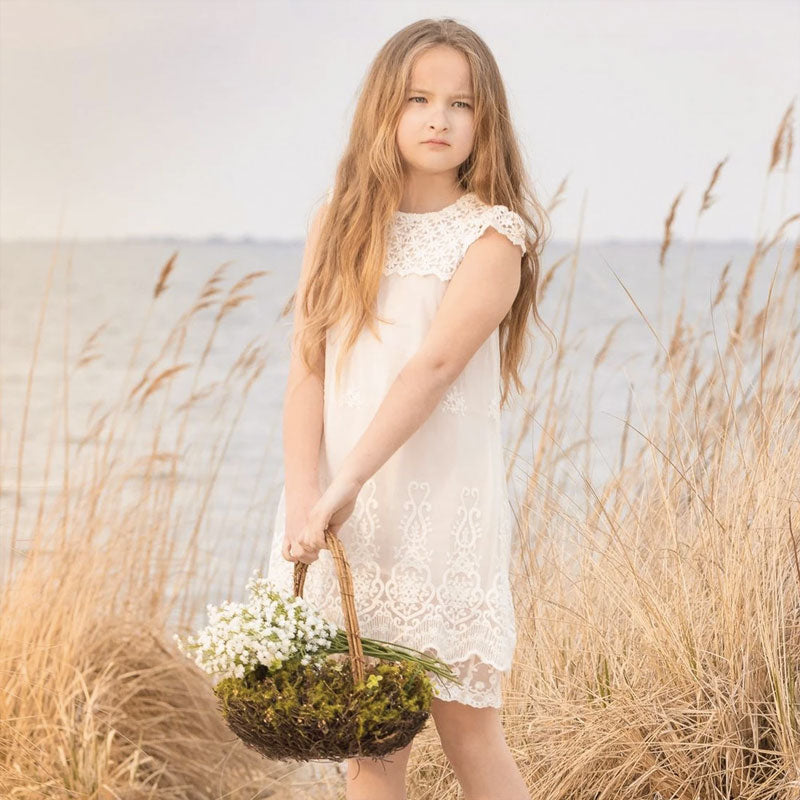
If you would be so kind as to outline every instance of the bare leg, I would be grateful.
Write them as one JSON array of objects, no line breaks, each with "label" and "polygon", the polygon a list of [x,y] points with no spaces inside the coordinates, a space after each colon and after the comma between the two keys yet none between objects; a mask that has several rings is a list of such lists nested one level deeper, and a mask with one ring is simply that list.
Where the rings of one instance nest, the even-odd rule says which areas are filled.
[{"label": "bare leg", "polygon": [[346,800],[406,800],[406,770],[413,743],[413,739],[407,746],[386,756],[384,760],[365,758],[347,759]]},{"label": "bare leg", "polygon": [[530,795],[506,742],[498,708],[477,708],[453,701],[447,701],[433,697],[431,711],[444,751],[464,792],[465,800],[530,800]]}]

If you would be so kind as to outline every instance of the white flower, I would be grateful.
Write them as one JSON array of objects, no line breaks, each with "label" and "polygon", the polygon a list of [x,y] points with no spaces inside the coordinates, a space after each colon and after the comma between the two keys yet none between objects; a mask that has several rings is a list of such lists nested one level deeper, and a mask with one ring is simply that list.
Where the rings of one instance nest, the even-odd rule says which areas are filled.
[{"label": "white flower", "polygon": [[259,665],[276,666],[298,654],[303,665],[311,663],[313,654],[324,653],[338,632],[337,626],[324,618],[304,599],[282,591],[269,581],[261,577],[257,568],[245,585],[251,597],[247,603],[226,601],[217,606],[207,604],[208,625],[195,636],[188,635],[184,641],[177,633],[173,637],[180,651],[191,657],[205,672],[227,676],[243,677],[247,671]]}]

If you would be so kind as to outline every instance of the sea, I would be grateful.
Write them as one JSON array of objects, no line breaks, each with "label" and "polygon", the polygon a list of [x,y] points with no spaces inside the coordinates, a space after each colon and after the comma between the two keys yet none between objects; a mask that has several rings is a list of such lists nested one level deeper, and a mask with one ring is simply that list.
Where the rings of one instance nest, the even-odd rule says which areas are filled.
[{"label": "sea", "polygon": [[[22,563],[28,550],[41,503],[62,502],[66,475],[73,503],[86,491],[101,457],[109,424],[122,437],[125,502],[137,502],[150,451],[161,453],[152,480],[168,481],[172,454],[177,452],[179,484],[170,535],[185,542],[197,536],[207,602],[244,598],[244,582],[254,567],[266,567],[276,506],[283,480],[282,407],[288,369],[290,317],[281,313],[295,289],[303,253],[302,241],[136,239],[132,240],[0,241],[0,553],[3,579]],[[524,372],[526,393],[503,412],[504,445],[509,458],[516,452],[509,486],[518,504],[532,478],[542,492],[557,476],[533,474],[541,446],[560,452],[558,489],[573,512],[618,469],[621,436],[629,415],[629,443],[641,442],[653,417],[670,401],[655,379],[654,359],[669,343],[674,319],[683,302],[683,321],[701,334],[708,359],[724,344],[735,317],[735,297],[755,248],[752,241],[674,241],[659,267],[660,241],[607,241],[575,242],[551,240],[541,256],[542,275],[554,269],[538,310],[557,342],[532,323],[532,350]],[[763,306],[776,265],[791,255],[778,249],[770,253],[755,276],[753,306]],[[172,258],[173,268],[162,293],[153,296],[162,267]],[[722,302],[711,309],[725,267],[729,287]],[[613,326],[618,325],[605,358],[594,364]],[[551,398],[559,404],[556,421],[545,413]],[[181,406],[194,396],[188,415]],[[569,448],[584,440],[584,449]]]}]

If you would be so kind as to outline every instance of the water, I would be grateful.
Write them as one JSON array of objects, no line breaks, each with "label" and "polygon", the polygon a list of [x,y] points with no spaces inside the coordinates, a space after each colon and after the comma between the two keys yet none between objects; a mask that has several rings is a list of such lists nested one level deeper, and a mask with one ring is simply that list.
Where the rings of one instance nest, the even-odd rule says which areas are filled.
[{"label": "water", "polygon": [[[252,298],[227,314],[199,377],[194,370],[214,324],[217,307],[200,310],[190,323],[181,362],[193,365],[173,378],[170,406],[187,397],[195,379],[197,390],[224,381],[237,358],[252,340],[265,346],[266,366],[252,387],[225,453],[212,451],[221,431],[227,431],[238,409],[233,401],[215,418],[215,402],[200,403],[192,412],[184,441],[187,467],[181,469],[181,507],[186,508],[176,535],[189,534],[202,501],[196,493],[216,457],[220,470],[201,533],[204,564],[213,574],[211,603],[243,592],[244,577],[254,566],[267,564],[272,521],[282,480],[281,411],[288,366],[289,316],[279,320],[279,312],[294,291],[302,257],[302,243],[143,241],[80,241],[69,246],[48,242],[4,242],[0,244],[0,530],[5,558],[10,540],[17,481],[17,457],[28,376],[49,267],[56,264],[30,402],[22,476],[22,506],[16,547],[24,553],[41,491],[54,498],[61,490],[65,434],[74,447],[97,420],[136,381],[167,339],[168,332],[196,301],[205,282],[220,265],[229,262],[220,282],[223,297],[237,280],[255,270],[270,271],[245,290]],[[648,387],[649,364],[657,348],[648,328],[611,270],[615,271],[652,323],[656,323],[659,292],[658,243],[596,242],[582,245],[565,341],[572,344],[563,361],[569,377],[570,410],[557,446],[562,447],[585,436],[588,380],[596,354],[613,324],[624,318],[609,355],[596,374],[592,423],[593,457],[588,478],[598,485],[615,463],[630,384],[645,415],[658,400]],[[753,248],[748,242],[672,246],[663,278],[665,321],[672,322],[686,280],[687,318],[710,330],[710,305],[723,266],[730,261],[728,297],[714,312],[719,339],[724,342],[734,298]],[[564,290],[570,278],[570,265],[562,264],[539,311],[549,326],[560,335]],[[179,254],[165,293],[154,302],[132,376],[125,382],[128,363],[152,302],[153,288],[163,265],[175,251]],[[542,430],[537,419],[523,445],[511,495],[518,495]],[[76,372],[74,364],[88,337],[105,323],[92,352],[98,356]],[[70,371],[68,435],[63,424],[63,356],[66,347]],[[550,347],[543,334],[533,328],[538,343],[526,375],[526,385]],[[148,432],[166,397],[162,390],[148,401],[141,431]],[[569,243],[550,242],[543,262],[545,271],[572,247]],[[171,450],[181,416],[166,419],[160,450]],[[754,307],[762,307],[771,271],[761,268],[754,290]],[[577,497],[584,493],[582,459],[568,479]],[[504,433],[508,446],[520,411],[504,411]],[[42,480],[50,437],[55,443],[48,482]],[[230,569],[240,550],[253,554],[235,575]],[[152,439],[139,435],[135,440],[136,453],[149,453]],[[154,374],[173,362],[167,358]]]}]

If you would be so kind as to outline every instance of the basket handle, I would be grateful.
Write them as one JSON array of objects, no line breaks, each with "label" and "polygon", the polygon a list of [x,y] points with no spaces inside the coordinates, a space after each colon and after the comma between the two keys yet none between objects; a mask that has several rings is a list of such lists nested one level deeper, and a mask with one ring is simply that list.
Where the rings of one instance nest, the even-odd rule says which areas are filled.
[{"label": "basket handle", "polygon": [[[355,684],[364,681],[365,662],[354,601],[354,595],[351,570],[345,554],[343,545],[338,536],[326,528],[324,532],[326,542],[330,550],[335,563],[345,621],[352,676]],[[309,564],[297,560],[294,564],[294,595],[301,598],[306,575]]]}]

